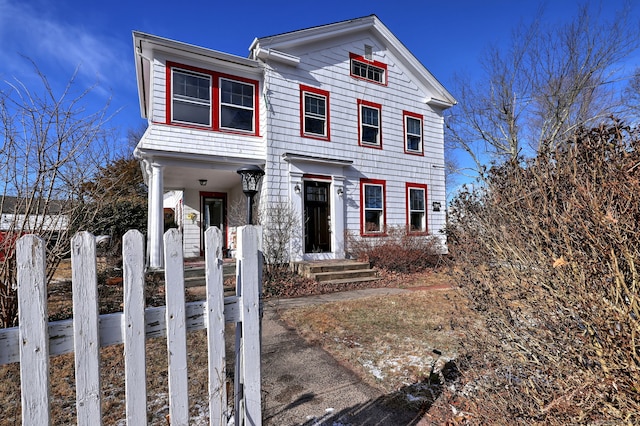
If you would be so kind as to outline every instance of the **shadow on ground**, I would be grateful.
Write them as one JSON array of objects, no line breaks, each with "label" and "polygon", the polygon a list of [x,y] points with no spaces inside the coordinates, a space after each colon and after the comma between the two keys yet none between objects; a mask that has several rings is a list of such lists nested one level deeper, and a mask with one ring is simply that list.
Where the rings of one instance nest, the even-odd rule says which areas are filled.
[{"label": "shadow on ground", "polygon": [[[446,382],[454,381],[459,377],[459,373],[454,363],[449,361],[444,367],[441,374],[434,374],[428,379],[419,383],[404,387],[393,393],[384,395],[374,399],[348,407],[336,412],[329,410],[321,417],[308,418],[304,423],[298,423],[304,426],[333,426],[338,425],[342,426],[387,425],[408,426],[417,425],[439,397]],[[321,396],[311,393],[305,393],[286,406],[282,407],[282,411],[287,411],[321,398]],[[264,420],[269,424],[269,417]]]}]

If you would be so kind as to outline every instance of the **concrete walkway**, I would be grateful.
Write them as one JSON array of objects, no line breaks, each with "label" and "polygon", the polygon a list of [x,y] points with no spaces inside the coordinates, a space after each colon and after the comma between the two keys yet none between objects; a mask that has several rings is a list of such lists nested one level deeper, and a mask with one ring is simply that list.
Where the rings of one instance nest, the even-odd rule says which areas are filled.
[{"label": "concrete walkway", "polygon": [[417,425],[420,416],[414,412],[394,410],[389,402],[390,398],[374,388],[362,382],[351,370],[340,364],[319,346],[309,344],[292,329],[288,328],[279,318],[279,314],[284,310],[302,306],[373,296],[407,293],[411,290],[385,288],[381,289],[368,289],[299,298],[271,300],[265,302],[263,322],[262,381],[264,400],[263,408],[265,424],[282,426],[303,425],[357,426],[362,425]]}]

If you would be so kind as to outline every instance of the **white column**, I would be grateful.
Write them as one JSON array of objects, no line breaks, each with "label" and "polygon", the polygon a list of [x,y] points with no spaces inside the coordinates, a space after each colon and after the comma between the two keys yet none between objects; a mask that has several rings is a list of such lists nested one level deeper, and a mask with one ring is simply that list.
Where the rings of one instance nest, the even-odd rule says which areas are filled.
[{"label": "white column", "polygon": [[332,248],[335,259],[343,259],[345,256],[345,223],[344,225],[345,217],[344,202],[346,195],[344,188],[344,176],[332,176],[331,213],[332,223],[331,230]]},{"label": "white column", "polygon": [[293,237],[294,239],[290,244],[290,259],[293,261],[299,261],[303,259],[304,239],[304,224],[303,201],[304,188],[302,178],[303,174],[296,172],[290,172],[289,194],[293,210],[297,215],[299,219],[299,232]]},{"label": "white column", "polygon": [[161,268],[164,266],[163,251],[163,236],[164,226],[163,203],[163,167],[156,163],[151,163],[151,173],[149,185],[149,216],[148,221],[149,245],[148,249],[149,253],[149,268]]}]

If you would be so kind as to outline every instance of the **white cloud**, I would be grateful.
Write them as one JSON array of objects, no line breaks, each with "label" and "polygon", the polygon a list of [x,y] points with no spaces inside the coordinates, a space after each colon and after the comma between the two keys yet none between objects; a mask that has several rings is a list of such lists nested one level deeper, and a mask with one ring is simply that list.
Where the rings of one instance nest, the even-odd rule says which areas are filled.
[{"label": "white cloud", "polygon": [[53,68],[58,76],[60,72],[66,73],[66,83],[77,67],[78,76],[83,83],[98,83],[99,87],[108,89],[120,84],[116,78],[131,68],[129,55],[124,54],[130,50],[120,40],[104,33],[104,29],[91,27],[90,22],[87,26],[63,22],[55,13],[56,3],[45,1],[34,3],[17,0],[0,0],[0,75],[0,79],[22,78],[26,73],[32,73],[33,68],[22,56],[32,59],[50,79],[49,71]]}]

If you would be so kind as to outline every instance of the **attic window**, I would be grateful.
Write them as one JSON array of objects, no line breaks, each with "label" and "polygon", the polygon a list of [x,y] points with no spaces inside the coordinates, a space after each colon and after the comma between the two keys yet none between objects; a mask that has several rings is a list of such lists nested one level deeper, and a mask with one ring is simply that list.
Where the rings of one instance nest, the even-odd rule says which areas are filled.
[{"label": "attic window", "polygon": [[370,60],[365,57],[354,54],[350,54],[351,65],[350,72],[353,77],[385,85],[387,84],[387,65],[377,61]]}]

